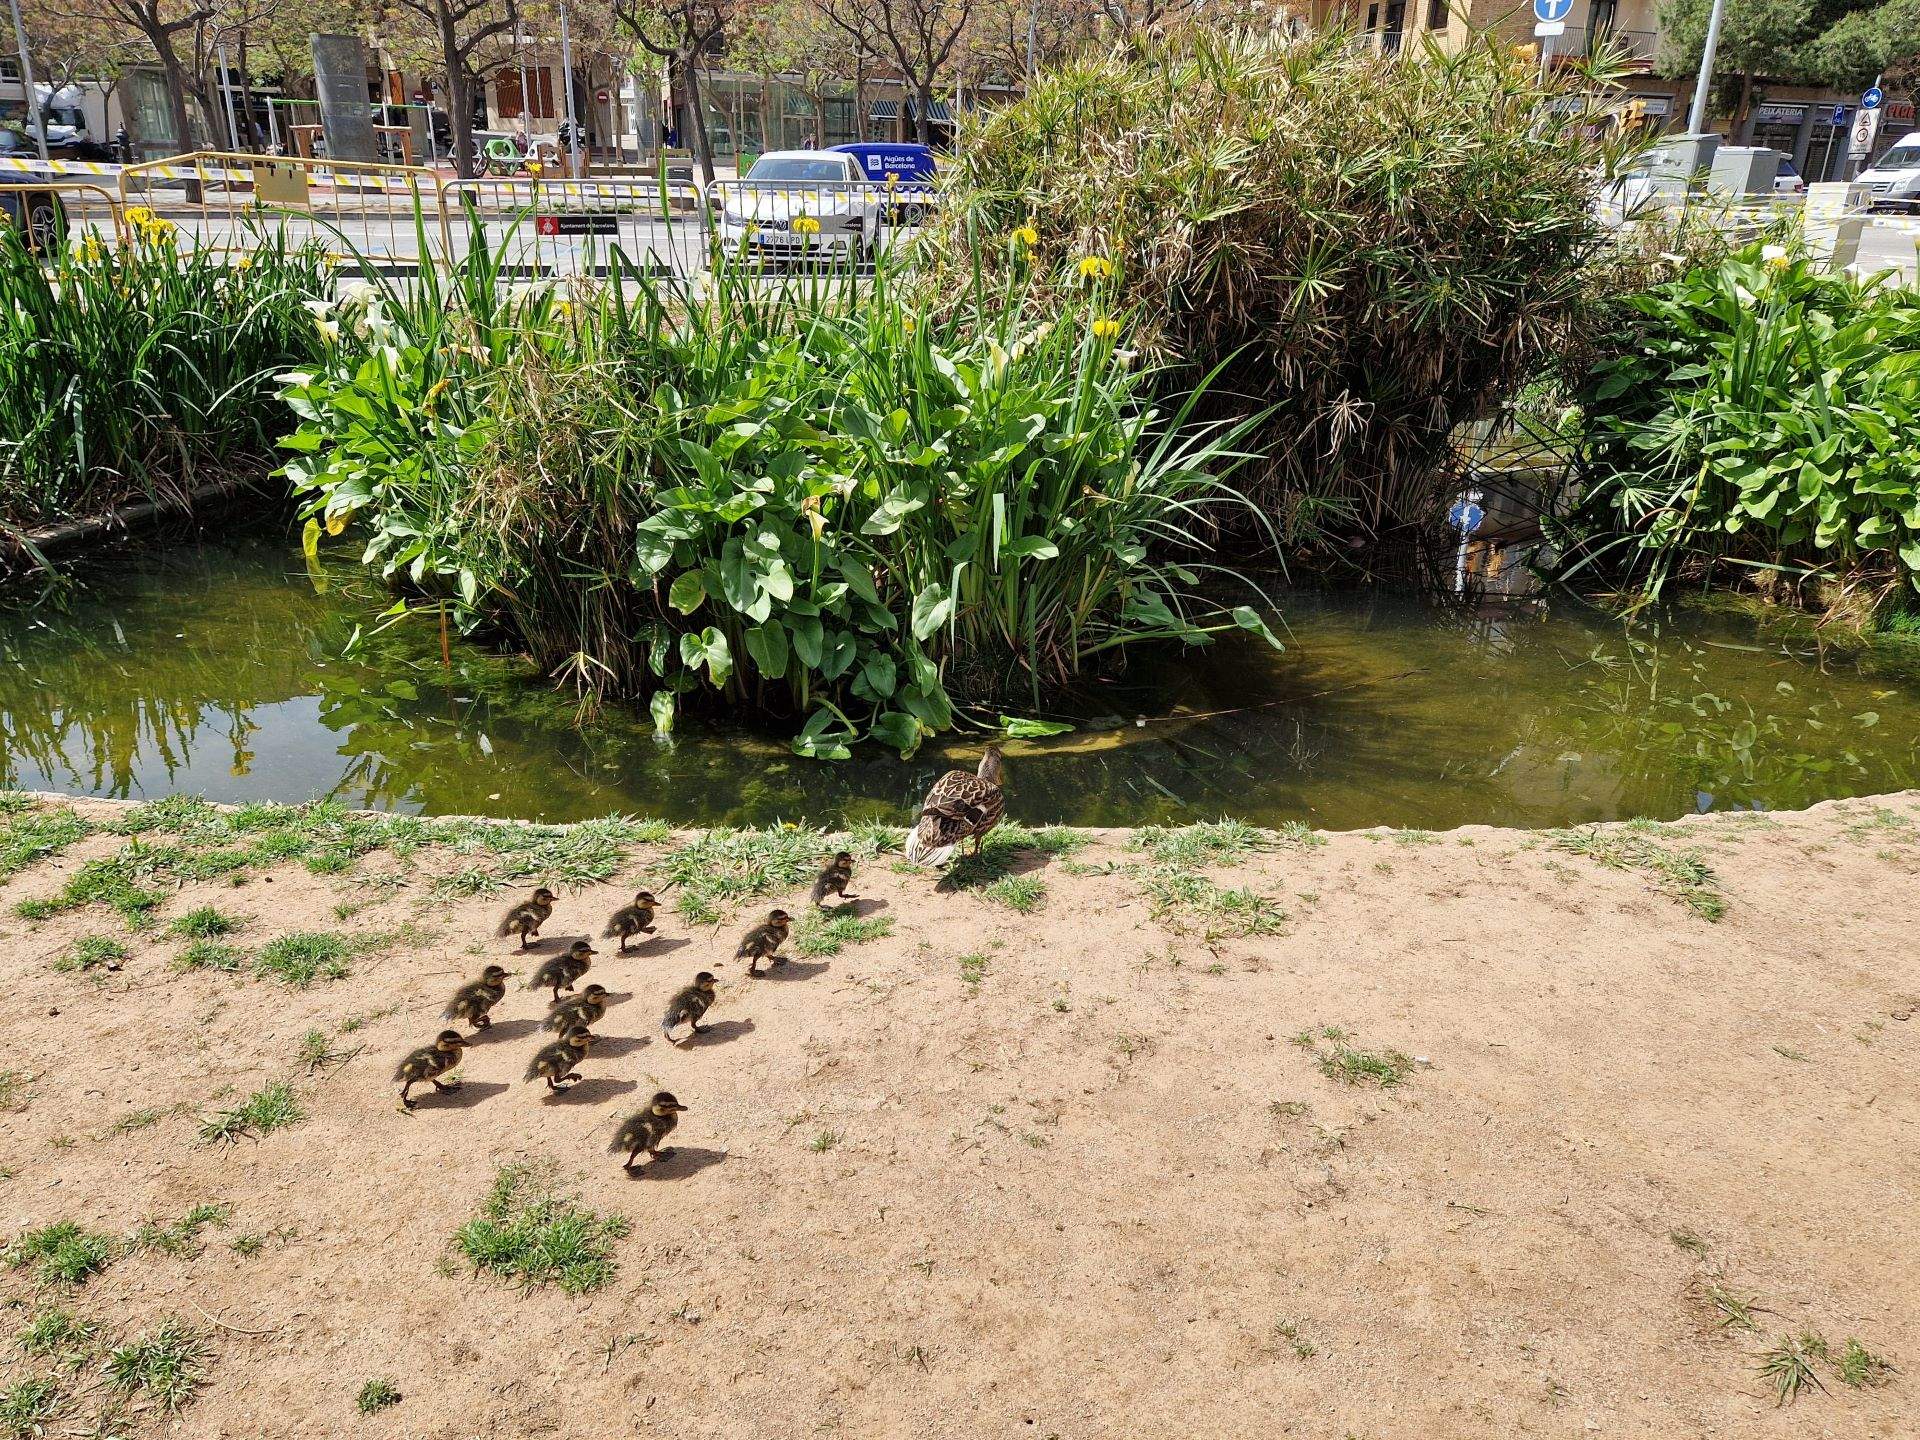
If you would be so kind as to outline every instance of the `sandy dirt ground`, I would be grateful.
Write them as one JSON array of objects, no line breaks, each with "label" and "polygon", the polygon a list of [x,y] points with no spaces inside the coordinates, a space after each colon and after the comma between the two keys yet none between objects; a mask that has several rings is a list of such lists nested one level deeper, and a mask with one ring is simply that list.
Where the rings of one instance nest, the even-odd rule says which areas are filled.
[{"label": "sandy dirt ground", "polygon": [[[1524,832],[1352,833],[1278,847],[1208,873],[1275,898],[1288,916],[1279,934],[1210,939],[1195,916],[1155,912],[1125,832],[1096,832],[1077,854],[1022,859],[1047,894],[1033,914],[872,861],[854,876],[863,914],[892,918],[892,934],[749,981],[731,950],[759,905],[695,930],[667,911],[658,939],[591,972],[621,995],[578,1089],[556,1101],[522,1080],[544,1001],[516,987],[464,1065],[465,1089],[399,1114],[389,1074],[404,1051],[433,1037],[447,993],[492,957],[522,963],[491,931],[503,901],[370,885],[387,856],[327,878],[290,866],[246,885],[192,884],[165,904],[161,921],[208,901],[247,919],[243,948],[290,929],[411,927],[410,943],[303,991],[239,974],[173,972],[177,942],[95,910],[27,923],[12,912],[118,841],[98,834],[0,886],[0,1066],[24,1078],[0,1126],[0,1236],[68,1218],[118,1235],[209,1201],[234,1207],[197,1256],[131,1252],[67,1292],[0,1266],[5,1384],[39,1372],[9,1338],[44,1303],[66,1304],[119,1339],[179,1316],[211,1343],[205,1388],[172,1419],[134,1403],[128,1433],[177,1436],[1198,1437],[1911,1437],[1920,1433],[1920,873],[1920,794],[1774,816],[1706,818],[1659,828],[1661,845],[1697,847],[1725,909],[1713,922],[1639,869],[1613,869]],[[610,1285],[578,1298],[480,1275],[448,1246],[506,1162],[548,1162],[583,1206],[631,1220]],[[1781,1336],[1813,1330],[1838,1354],[1851,1336],[1898,1368],[1880,1387],[1850,1389],[1828,1364],[1794,1405],[1776,1407],[1757,1366]],[[617,1122],[660,1085],[691,1107],[660,1170],[630,1178],[605,1150]],[[201,1118],[276,1079],[292,1079],[308,1119],[255,1141],[201,1143]],[[713,1034],[679,1049],[656,1034],[663,998],[703,966],[722,977]],[[650,874],[645,846],[612,884],[563,893],[542,953],[591,928]],[[1318,1064],[1338,1043],[1411,1062],[1399,1085],[1347,1084]],[[119,970],[62,975],[51,964],[85,933],[121,934],[133,953]],[[103,1393],[96,1358],[67,1382],[80,1398],[48,1432],[82,1434]],[[362,1418],[354,1395],[368,1377],[390,1377],[401,1403]],[[348,1058],[308,1073],[295,1048],[316,1027]],[[1754,1330],[1719,1326],[1713,1286],[1752,1303]],[[232,1252],[237,1233],[269,1237],[256,1255]],[[423,853],[416,882],[457,862]]]}]

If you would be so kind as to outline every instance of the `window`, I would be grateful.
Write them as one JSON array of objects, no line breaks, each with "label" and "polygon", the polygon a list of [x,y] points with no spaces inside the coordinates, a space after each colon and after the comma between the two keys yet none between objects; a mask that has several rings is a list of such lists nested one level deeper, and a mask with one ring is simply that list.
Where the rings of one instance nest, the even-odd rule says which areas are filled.
[{"label": "window", "polygon": [[[526,72],[532,95],[529,118],[552,119],[556,117],[553,76],[551,69],[530,67]],[[520,72],[517,66],[501,72],[496,82],[496,98],[499,115],[504,120],[518,119],[523,115]]]},{"label": "window", "polygon": [[1448,28],[1450,17],[1450,7],[1449,0],[1429,0],[1426,23],[1427,29],[1431,31],[1444,31]]},{"label": "window", "polygon": [[0,80],[15,81],[20,80],[20,71],[17,59],[7,58],[0,58]]}]

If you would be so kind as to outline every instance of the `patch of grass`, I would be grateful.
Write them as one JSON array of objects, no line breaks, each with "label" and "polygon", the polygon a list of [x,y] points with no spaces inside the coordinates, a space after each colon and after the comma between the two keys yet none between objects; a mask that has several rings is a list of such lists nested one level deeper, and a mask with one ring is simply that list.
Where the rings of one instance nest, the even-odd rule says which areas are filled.
[{"label": "patch of grass", "polygon": [[1708,1242],[1694,1231],[1683,1227],[1670,1231],[1668,1237],[1675,1246],[1699,1258],[1704,1258],[1708,1252]]},{"label": "patch of grass", "polygon": [[115,1255],[114,1239],[103,1232],[89,1231],[73,1220],[61,1220],[39,1228],[26,1230],[7,1248],[6,1258],[11,1269],[34,1267],[36,1278],[43,1284],[79,1285],[106,1268]]},{"label": "patch of grass", "polygon": [[1011,874],[1016,860],[1023,854],[1035,852],[1052,856],[1070,855],[1089,841],[1083,832],[1068,827],[1052,826],[1030,829],[1015,822],[1004,822],[984,837],[979,855],[964,854],[956,856],[947,869],[947,883],[957,889],[983,888]]},{"label": "patch of grass", "polygon": [[116,1120],[108,1129],[108,1136],[118,1136],[128,1134],[151,1127],[164,1117],[166,1111],[160,1108],[145,1107],[134,1110]]},{"label": "patch of grass", "polygon": [[816,832],[781,826],[755,830],[709,831],[663,856],[658,869],[677,890],[676,909],[692,923],[709,923],[720,918],[737,902],[794,888],[814,877],[826,853],[823,838]]},{"label": "patch of grass", "polygon": [[1579,855],[1610,868],[1632,871],[1651,879],[1658,888],[1677,899],[1704,918],[1716,922],[1725,914],[1725,901],[1717,889],[1718,879],[1697,850],[1665,847],[1648,834],[1657,827],[1629,825],[1609,828],[1594,826],[1547,832],[1554,849]]},{"label": "patch of grass", "polygon": [[109,1352],[104,1374],[115,1387],[128,1394],[142,1393],[163,1411],[172,1414],[187,1404],[203,1382],[210,1348],[201,1335],[178,1319],[167,1319],[153,1331]]},{"label": "patch of grass", "polygon": [[94,935],[80,937],[54,964],[54,970],[64,973],[78,973],[102,967],[118,968],[130,955],[124,944],[110,937]]},{"label": "patch of grass", "polygon": [[269,1241],[283,1246],[297,1237],[297,1230],[290,1227],[276,1227],[265,1234],[246,1232],[236,1235],[228,1242],[228,1249],[232,1253],[243,1258],[252,1258],[262,1253]]},{"label": "patch of grass", "polygon": [[1836,1364],[1836,1373],[1842,1382],[1852,1388],[1875,1388],[1887,1382],[1893,1372],[1893,1367],[1881,1357],[1871,1352],[1857,1338],[1849,1337]]},{"label": "patch of grass", "polygon": [[227,973],[237,972],[241,967],[243,956],[238,948],[214,939],[197,939],[183,947],[172,960],[172,967],[179,971],[209,970]]},{"label": "patch of grass", "polygon": [[808,1148],[815,1153],[824,1153],[836,1147],[843,1138],[843,1133],[829,1129],[822,1129],[808,1142]]},{"label": "patch of grass", "polygon": [[[1291,1043],[1314,1054],[1321,1074],[1349,1085],[1372,1084],[1384,1089],[1397,1087],[1412,1072],[1413,1060],[1398,1050],[1375,1052],[1361,1049],[1349,1043],[1348,1033],[1340,1027],[1322,1026],[1318,1031],[1304,1030],[1291,1037]],[[1329,1049],[1321,1049],[1321,1041],[1327,1042]]]},{"label": "patch of grass", "polygon": [[1032,913],[1040,907],[1045,899],[1047,888],[1043,881],[1031,874],[1009,874],[987,885],[983,893],[989,898],[1022,914]]},{"label": "patch of grass", "polygon": [[92,832],[93,826],[68,806],[40,806],[29,797],[7,791],[9,807],[0,813],[0,879],[6,879],[33,865],[57,855]]},{"label": "patch of grass", "polygon": [[810,913],[802,919],[794,937],[795,951],[802,957],[832,956],[839,954],[846,945],[868,942],[891,934],[894,926],[893,918],[885,916],[861,918],[850,905],[837,908],[829,917]]},{"label": "patch of grass", "polygon": [[202,906],[185,913],[170,922],[165,931],[171,937],[204,940],[217,939],[233,933],[241,928],[241,921],[220,911],[212,906]]},{"label": "patch of grass", "polygon": [[1393,830],[1391,837],[1394,843],[1403,846],[1421,846],[1438,844],[1440,837],[1433,832],[1416,829]]},{"label": "patch of grass", "polygon": [[199,1242],[200,1233],[206,1226],[225,1227],[235,1207],[228,1203],[204,1203],[195,1206],[179,1219],[171,1222],[143,1221],[128,1239],[130,1247],[138,1251],[153,1251],[167,1255],[191,1258],[198,1255],[204,1248]]},{"label": "patch of grass", "polygon": [[1799,1063],[1810,1063],[1810,1057],[1804,1053],[1786,1046],[1776,1045],[1771,1047],[1773,1052],[1785,1059]]},{"label": "patch of grass", "polygon": [[622,1216],[597,1216],[554,1190],[550,1167],[516,1164],[501,1168],[477,1216],[463,1224],[453,1237],[453,1247],[478,1269],[529,1286],[554,1282],[567,1294],[583,1294],[604,1287],[614,1276],[613,1242],[626,1236],[630,1226]]},{"label": "patch of grass", "polygon": [[78,1364],[97,1331],[96,1326],[59,1307],[50,1307],[38,1312],[30,1322],[16,1334],[16,1344],[23,1353],[34,1358],[52,1359],[64,1364]]},{"label": "patch of grass", "polygon": [[1773,1393],[1776,1407],[1795,1402],[1807,1388],[1825,1389],[1814,1368],[1814,1362],[1826,1355],[1825,1342],[1816,1333],[1808,1331],[1798,1336],[1782,1336],[1777,1344],[1760,1356],[1759,1371]]},{"label": "patch of grass", "polygon": [[345,978],[350,972],[347,962],[355,950],[354,944],[345,936],[332,932],[293,932],[275,938],[262,948],[254,963],[255,974],[304,989],[319,979],[333,980]]},{"label": "patch of grass", "polygon": [[358,1412],[363,1415],[371,1415],[400,1403],[402,1398],[401,1391],[389,1380],[382,1377],[367,1380],[359,1390],[355,1402]]},{"label": "patch of grass", "polygon": [[9,1069],[0,1072],[0,1112],[13,1112],[25,1110],[32,1093],[30,1086],[30,1077],[23,1072]]},{"label": "patch of grass", "polygon": [[1258,850],[1270,848],[1276,843],[1272,833],[1237,820],[1223,819],[1180,827],[1145,827],[1136,832],[1131,841],[1131,848],[1145,851],[1155,864],[1188,868],[1210,864],[1235,862]]},{"label": "patch of grass", "polygon": [[59,1387],[55,1381],[42,1377],[21,1380],[0,1391],[0,1434],[16,1440],[28,1440],[45,1434],[45,1422],[53,1417],[61,1402]]},{"label": "patch of grass", "polygon": [[203,1143],[234,1142],[243,1137],[259,1137],[290,1126],[306,1117],[291,1083],[277,1080],[255,1092],[239,1106],[218,1112],[201,1123],[200,1138]]},{"label": "patch of grass", "polygon": [[1701,1293],[1708,1305],[1715,1313],[1715,1326],[1724,1331],[1739,1330],[1757,1332],[1759,1328],[1754,1316],[1758,1300],[1753,1297],[1742,1297],[1718,1280],[1710,1280],[1702,1286]]},{"label": "patch of grass", "polygon": [[959,957],[957,962],[962,982],[967,986],[970,994],[976,994],[987,973],[989,963],[988,958],[984,953],[974,952]]},{"label": "patch of grass", "polygon": [[1300,1359],[1311,1359],[1318,1353],[1315,1345],[1302,1334],[1296,1322],[1283,1319],[1276,1322],[1273,1328],[1276,1337],[1290,1348],[1295,1356]]}]

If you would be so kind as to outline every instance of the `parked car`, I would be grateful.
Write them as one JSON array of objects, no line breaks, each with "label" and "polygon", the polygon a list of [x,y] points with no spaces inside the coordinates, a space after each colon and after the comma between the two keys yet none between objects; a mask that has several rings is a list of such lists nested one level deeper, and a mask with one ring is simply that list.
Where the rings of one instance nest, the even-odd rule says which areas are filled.
[{"label": "parked car", "polygon": [[1870,210],[1909,213],[1920,212],[1920,130],[1902,137],[1868,169],[1862,172],[1855,182],[1867,189]]},{"label": "parked car", "polygon": [[[857,258],[878,244],[887,192],[869,183],[856,156],[832,150],[772,151],[757,158],[743,180],[716,189],[721,205],[719,224],[722,240],[731,247],[771,254],[840,253]],[[801,220],[817,221],[817,230],[793,228]]]},{"label": "parked car", "polygon": [[1806,191],[1806,184],[1790,156],[1782,152],[1779,159],[1774,185],[1775,195],[1803,195]]},{"label": "parked car", "polygon": [[0,173],[0,224],[24,234],[29,250],[42,255],[53,253],[59,248],[66,229],[66,214],[58,194],[33,177],[21,172]]},{"label": "parked car", "polygon": [[[49,126],[47,158],[54,161],[111,161],[113,156],[110,148],[87,139],[83,134],[63,133],[63,126]],[[39,150],[36,140],[20,127],[0,125],[0,158],[39,159]]]}]

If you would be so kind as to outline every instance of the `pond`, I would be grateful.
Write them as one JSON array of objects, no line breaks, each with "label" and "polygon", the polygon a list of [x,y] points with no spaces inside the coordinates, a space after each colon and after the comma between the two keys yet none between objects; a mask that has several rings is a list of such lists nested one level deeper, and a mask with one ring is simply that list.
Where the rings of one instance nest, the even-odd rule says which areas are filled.
[{"label": "pond", "polygon": [[[1731,808],[1786,808],[1920,784],[1920,688],[1798,644],[1764,640],[1742,621],[1683,614],[1635,628],[1558,601],[1543,615],[1468,616],[1377,596],[1288,592],[1285,654],[1245,640],[1145,661],[1078,701],[1075,733],[1008,747],[1010,811],[1026,821],[1127,826],[1229,816],[1338,829],[1380,825],[1439,829],[1470,822],[1538,826]],[[954,761],[971,765],[977,737],[928,748],[907,763],[873,746],[840,764],[800,760],[777,735],[683,722],[672,741],[657,740],[641,711],[616,707],[579,726],[572,703],[514,661],[456,641],[446,668],[432,625],[412,621],[342,658],[353,628],[385,605],[385,596],[351,569],[332,569],[318,590],[292,545],[279,535],[131,542],[81,571],[82,584],[63,607],[0,614],[0,784],[135,799],[184,790],[222,801],[338,799],[352,806],[563,821],[623,810],[689,824],[905,819],[929,779]]]}]

